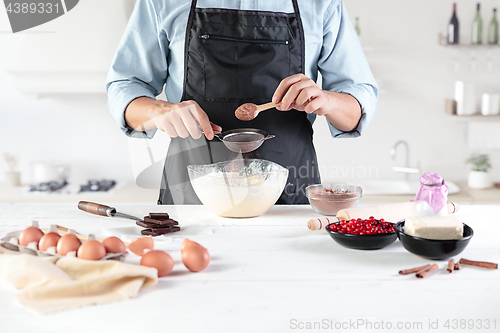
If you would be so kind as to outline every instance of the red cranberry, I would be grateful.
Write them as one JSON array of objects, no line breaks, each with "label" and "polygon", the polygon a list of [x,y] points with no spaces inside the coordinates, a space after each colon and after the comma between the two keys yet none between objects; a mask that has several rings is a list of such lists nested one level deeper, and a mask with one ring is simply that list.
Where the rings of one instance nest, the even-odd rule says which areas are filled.
[{"label": "red cranberry", "polygon": [[343,220],[338,223],[332,224],[329,226],[329,230],[336,232],[343,233],[347,233],[357,235],[365,235],[376,234],[391,233],[395,232],[394,225],[391,223],[387,222],[383,219],[377,220],[372,216],[367,219],[359,219]]}]

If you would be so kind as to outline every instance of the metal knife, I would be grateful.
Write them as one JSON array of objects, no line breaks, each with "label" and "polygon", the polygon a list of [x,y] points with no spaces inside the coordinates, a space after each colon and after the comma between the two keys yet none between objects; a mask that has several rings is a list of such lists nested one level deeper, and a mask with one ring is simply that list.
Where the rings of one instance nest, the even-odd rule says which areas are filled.
[{"label": "metal knife", "polygon": [[120,217],[144,222],[144,220],[140,218],[126,214],[115,211],[117,210],[113,207],[91,202],[81,201],[77,204],[79,209],[93,214],[110,217]]}]

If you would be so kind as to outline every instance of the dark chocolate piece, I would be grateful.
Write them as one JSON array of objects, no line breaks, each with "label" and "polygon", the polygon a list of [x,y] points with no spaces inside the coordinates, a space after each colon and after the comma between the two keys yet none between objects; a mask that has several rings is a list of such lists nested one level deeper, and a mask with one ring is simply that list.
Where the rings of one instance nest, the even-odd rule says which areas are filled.
[{"label": "dark chocolate piece", "polygon": [[[160,225],[174,225],[178,224],[178,222],[172,219],[166,219],[162,220],[152,219],[148,217],[144,217],[144,222]],[[174,224],[171,223],[175,222],[174,223]]]},{"label": "dark chocolate piece", "polygon": [[153,236],[157,236],[162,235],[157,233],[156,233],[151,230],[153,229],[143,229],[142,231],[141,229],[141,234],[144,235]]},{"label": "dark chocolate piece", "polygon": [[169,219],[169,214],[167,213],[149,213],[149,218],[161,220]]},{"label": "dark chocolate piece", "polygon": [[136,221],[136,224],[142,227],[147,228],[163,228],[167,226],[171,226],[178,225],[178,222],[173,220],[172,220],[165,223],[159,224],[150,222]]},{"label": "dark chocolate piece", "polygon": [[145,229],[141,230],[141,234],[144,235],[157,236],[169,233],[180,231],[180,227],[169,227],[165,228],[153,228]]},{"label": "dark chocolate piece", "polygon": [[168,233],[178,231],[180,230],[180,227],[166,227],[162,228],[148,228],[151,230],[156,233]]}]

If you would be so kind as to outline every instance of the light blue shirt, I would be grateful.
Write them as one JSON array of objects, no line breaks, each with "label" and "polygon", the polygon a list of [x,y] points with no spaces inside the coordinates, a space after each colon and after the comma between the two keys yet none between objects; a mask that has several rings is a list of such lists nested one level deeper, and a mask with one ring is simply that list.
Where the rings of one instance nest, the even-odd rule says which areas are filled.
[{"label": "light blue shirt", "polygon": [[[145,132],[136,131],[126,125],[124,118],[124,112],[129,103],[136,98],[143,96],[154,98],[164,90],[168,101],[174,103],[180,103],[183,89],[185,37],[187,22],[191,4],[191,0],[138,0],[127,26],[111,66],[107,79],[108,107],[113,116],[126,134],[135,137],[152,137],[156,130]],[[333,137],[357,137],[363,132],[375,115],[378,95],[378,89],[342,0],[297,0],[305,34],[305,75],[316,82],[319,70],[322,76],[322,89],[350,94],[357,99],[362,109],[362,118],[356,129],[350,132],[342,132],[328,122]],[[292,0],[199,0],[197,7],[202,8],[222,8],[293,13]],[[312,124],[316,118],[316,114],[309,114],[308,119]]]}]

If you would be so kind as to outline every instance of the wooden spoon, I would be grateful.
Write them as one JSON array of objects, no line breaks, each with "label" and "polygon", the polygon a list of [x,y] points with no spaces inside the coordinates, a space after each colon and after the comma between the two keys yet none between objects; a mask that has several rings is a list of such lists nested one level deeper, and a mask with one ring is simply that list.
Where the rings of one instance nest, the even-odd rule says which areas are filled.
[{"label": "wooden spoon", "polygon": [[268,110],[269,109],[274,108],[280,105],[280,103],[276,103],[270,102],[269,103],[258,105],[252,103],[248,103],[244,104],[237,108],[235,112],[235,116],[240,120],[244,121],[248,121],[252,120],[257,117],[258,114],[262,111]]}]

